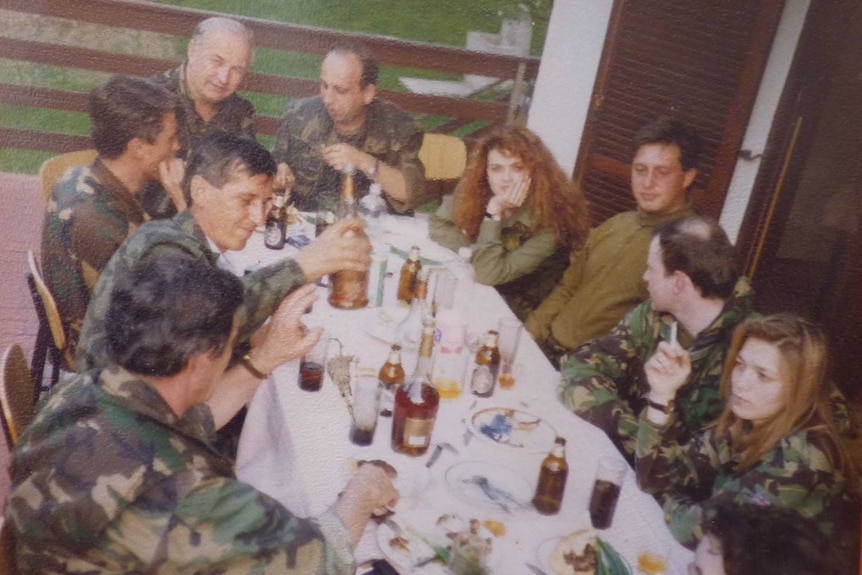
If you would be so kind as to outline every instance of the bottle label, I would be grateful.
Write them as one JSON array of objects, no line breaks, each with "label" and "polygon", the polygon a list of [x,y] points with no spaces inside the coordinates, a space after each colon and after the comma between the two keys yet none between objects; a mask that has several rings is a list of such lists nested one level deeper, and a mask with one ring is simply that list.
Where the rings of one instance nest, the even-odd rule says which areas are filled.
[{"label": "bottle label", "polygon": [[438,345],[438,349],[442,352],[461,353],[466,339],[466,331],[467,327],[465,323],[447,323],[438,322],[438,327],[435,331],[435,340]]},{"label": "bottle label", "polygon": [[479,365],[474,368],[471,380],[471,389],[474,393],[481,394],[486,394],[492,389],[494,382],[494,375],[489,366]]},{"label": "bottle label", "polygon": [[271,246],[279,245],[279,244],[283,245],[284,238],[283,233],[283,228],[277,223],[271,222],[266,225],[264,238],[265,244]]},{"label": "bottle label", "polygon": [[404,443],[410,447],[427,447],[430,443],[430,437],[434,419],[425,419],[405,418],[404,431]]},{"label": "bottle label", "polygon": [[394,409],[395,390],[394,386],[379,381],[379,385],[381,389],[380,400],[380,410],[381,414],[385,413],[390,415]]}]

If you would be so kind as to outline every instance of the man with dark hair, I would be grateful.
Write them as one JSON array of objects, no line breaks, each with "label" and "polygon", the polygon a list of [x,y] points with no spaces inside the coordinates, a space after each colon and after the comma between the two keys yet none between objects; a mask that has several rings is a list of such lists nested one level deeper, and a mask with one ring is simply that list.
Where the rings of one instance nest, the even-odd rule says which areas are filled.
[{"label": "man with dark hair", "polygon": [[425,201],[424,167],[418,157],[424,134],[415,120],[389,102],[376,97],[378,64],[368,47],[360,43],[342,43],[331,48],[322,62],[320,78],[320,96],[291,102],[287,105],[273,154],[279,165],[278,184],[291,189],[291,199],[299,210],[333,210],[338,198],[340,172],[350,165],[357,170],[357,190],[360,196],[365,195],[371,183],[376,181],[380,184],[390,212],[405,213]]},{"label": "man with dark hair", "polygon": [[[232,463],[212,447],[213,431],[254,393],[255,387],[238,387],[220,377],[230,361],[244,289],[238,278],[203,261],[178,254],[159,254],[141,260],[117,274],[106,317],[109,366],[80,375],[52,396],[16,446],[6,509],[7,523],[15,532],[18,567],[29,573],[354,573],[352,551],[375,508],[393,504],[398,495],[381,467],[362,465],[330,509],[315,519],[296,518],[279,503],[236,478]],[[320,336],[320,329],[305,331],[299,318],[315,298],[313,286],[305,286],[280,304],[273,326],[258,343],[281,362],[302,356]]]},{"label": "man with dark hair", "polygon": [[254,135],[255,108],[252,103],[236,94],[246,74],[252,59],[252,32],[238,21],[223,17],[212,17],[201,21],[196,27],[188,45],[186,62],[151,79],[175,96],[175,109],[179,142],[178,159],[166,166],[163,179],[171,182],[172,186],[150,186],[146,191],[146,205],[153,215],[163,216],[174,213],[174,208],[183,209],[182,199],[175,194],[183,175],[184,162],[197,141],[210,132],[218,130]]},{"label": "man with dark hair", "polygon": [[649,245],[646,271],[641,275],[651,297],[632,310],[607,334],[577,349],[561,367],[561,381],[558,393],[561,401],[575,413],[603,430],[629,460],[633,459],[637,436],[639,414],[648,404],[649,387],[643,365],[653,355],[660,340],[670,341],[675,337],[691,356],[692,371],[687,383],[679,389],[674,403],[656,407],[673,416],[666,436],[682,444],[720,413],[723,404],[717,387],[734,328],[752,313],[753,295],[747,281],[739,275],[733,247],[724,231],[714,220],[694,216],[666,223],[656,229]]},{"label": "man with dark hair", "polygon": [[140,203],[140,193],[147,182],[158,182],[160,175],[160,167],[170,161],[177,149],[176,124],[171,95],[148,80],[117,75],[91,92],[89,102],[92,140],[99,155],[92,164],[73,167],[57,181],[48,204],[42,232],[41,255],[44,278],[56,301],[73,356],[92,289],[111,255],[135,229],[149,219]]},{"label": "man with dark hair", "polygon": [[570,264],[559,283],[525,322],[526,328],[550,359],[556,363],[563,356],[589,340],[607,333],[628,311],[648,297],[641,276],[652,230],[662,223],[694,215],[688,204],[687,191],[696,177],[700,146],[696,133],[687,125],[677,120],[662,118],[643,127],[633,140],[635,150],[631,166],[631,187],[638,209],[616,215],[592,230],[585,246],[571,254]]},{"label": "man with dark hair", "polygon": [[[270,154],[250,136],[226,132],[214,132],[201,139],[191,154],[183,183],[184,193],[190,207],[170,219],[153,221],[143,226],[122,245],[109,262],[97,285],[86,316],[76,362],[80,371],[108,365],[106,332],[108,304],[117,276],[144,258],[173,254],[242,274],[243,270],[234,269],[224,253],[229,250],[240,250],[257,227],[263,225],[272,192],[271,179],[277,168]],[[237,313],[238,341],[245,344],[271,314],[286,294],[303,284],[315,281],[324,275],[343,269],[358,271],[367,269],[370,263],[370,245],[367,240],[343,234],[348,227],[358,225],[354,220],[337,223],[292,258],[287,258],[243,276],[244,299]],[[281,362],[265,350],[253,344],[239,364],[226,372],[224,377],[236,380],[238,386],[254,386]],[[270,330],[277,322],[275,317],[262,331]]]}]

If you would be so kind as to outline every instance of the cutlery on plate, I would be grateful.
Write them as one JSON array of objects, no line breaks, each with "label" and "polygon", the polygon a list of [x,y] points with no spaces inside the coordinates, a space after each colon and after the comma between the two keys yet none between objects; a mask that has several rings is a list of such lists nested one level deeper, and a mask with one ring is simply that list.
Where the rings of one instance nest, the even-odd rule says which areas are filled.
[{"label": "cutlery on plate", "polygon": [[508,512],[508,506],[504,507],[500,500],[501,498],[515,504],[517,507],[524,508],[529,507],[525,503],[513,496],[507,491],[491,483],[486,476],[475,475],[463,481],[472,483],[480,487],[485,494]]},{"label": "cutlery on plate", "polygon": [[536,575],[547,575],[546,572],[537,566],[531,563],[525,563],[526,567],[527,567]]},{"label": "cutlery on plate", "polygon": [[437,460],[442,452],[443,448],[443,444],[437,444],[434,449],[431,455],[425,464],[425,467],[430,469],[430,468]]}]

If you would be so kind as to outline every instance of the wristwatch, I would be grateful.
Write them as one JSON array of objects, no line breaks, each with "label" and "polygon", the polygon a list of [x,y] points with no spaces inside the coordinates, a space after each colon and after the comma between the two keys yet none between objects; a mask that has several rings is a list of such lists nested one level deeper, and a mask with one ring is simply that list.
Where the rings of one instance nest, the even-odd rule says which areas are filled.
[{"label": "wristwatch", "polygon": [[646,400],[648,406],[657,410],[664,413],[664,414],[669,415],[674,411],[675,405],[675,400],[670,400],[665,404],[658,403],[647,397]]},{"label": "wristwatch", "polygon": [[254,366],[252,362],[249,354],[248,353],[241,357],[240,364],[253,376],[258,379],[266,379],[269,375],[262,372]]}]

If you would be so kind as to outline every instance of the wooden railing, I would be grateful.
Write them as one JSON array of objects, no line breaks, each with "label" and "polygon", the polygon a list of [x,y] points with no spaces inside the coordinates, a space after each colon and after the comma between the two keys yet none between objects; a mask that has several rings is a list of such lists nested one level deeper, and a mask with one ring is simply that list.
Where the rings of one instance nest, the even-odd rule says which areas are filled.
[{"label": "wooden railing", "polygon": [[[453,119],[436,130],[444,131],[479,120],[497,123],[506,121],[515,113],[524,92],[537,75],[539,59],[482,53],[459,48],[399,40],[388,37],[349,33],[251,18],[235,17],[254,31],[255,46],[322,56],[334,41],[347,38],[360,39],[371,47],[382,66],[400,66],[461,74],[474,74],[515,81],[515,87],[506,101],[485,101],[474,99],[424,95],[390,90],[377,90],[380,95],[412,113],[441,115]],[[23,13],[64,18],[113,27],[188,37],[198,21],[215,14],[210,12],[132,0],[0,0],[0,8]],[[0,58],[102,72],[148,76],[175,66],[176,61],[90,49],[40,41],[0,38]],[[78,112],[87,111],[87,94],[59,89],[0,83],[0,103]],[[57,152],[80,149],[89,145],[88,137],[52,132],[46,128],[39,130],[0,126],[0,146]],[[291,98],[317,94],[318,80],[249,72],[240,91],[257,92]],[[256,127],[260,134],[275,135],[280,119],[272,116],[258,115]]]}]

